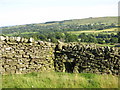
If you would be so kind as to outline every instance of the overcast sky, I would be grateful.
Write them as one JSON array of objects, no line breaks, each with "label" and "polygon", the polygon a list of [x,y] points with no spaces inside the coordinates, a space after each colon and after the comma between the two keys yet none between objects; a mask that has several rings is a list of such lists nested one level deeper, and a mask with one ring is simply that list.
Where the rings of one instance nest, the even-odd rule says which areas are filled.
[{"label": "overcast sky", "polygon": [[50,21],[68,20],[71,19],[78,19],[91,17],[95,17],[112,16],[117,16],[118,14],[118,1],[120,0],[0,0],[0,26],[18,25],[25,24],[36,23],[40,23]]}]

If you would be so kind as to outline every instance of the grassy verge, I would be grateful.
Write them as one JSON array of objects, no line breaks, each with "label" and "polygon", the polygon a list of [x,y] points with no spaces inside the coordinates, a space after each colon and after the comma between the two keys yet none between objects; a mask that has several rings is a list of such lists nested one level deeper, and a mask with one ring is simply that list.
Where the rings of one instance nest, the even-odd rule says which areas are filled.
[{"label": "grassy verge", "polygon": [[115,47],[115,45],[105,44],[95,44],[98,46],[105,47],[103,46]]},{"label": "grassy verge", "polygon": [[81,42],[79,43],[87,45],[90,44],[94,44],[92,45],[96,44],[94,45],[102,47],[108,46],[111,47],[115,47],[115,44],[111,45],[113,44],[103,44],[93,43]]},{"label": "grassy verge", "polygon": [[79,74],[63,73],[55,72],[51,72],[53,73],[32,73],[28,74],[14,75],[3,75],[2,80],[3,78],[2,82],[3,80],[2,84],[3,88],[118,88],[118,78],[117,76],[107,75],[88,74],[83,73]]}]

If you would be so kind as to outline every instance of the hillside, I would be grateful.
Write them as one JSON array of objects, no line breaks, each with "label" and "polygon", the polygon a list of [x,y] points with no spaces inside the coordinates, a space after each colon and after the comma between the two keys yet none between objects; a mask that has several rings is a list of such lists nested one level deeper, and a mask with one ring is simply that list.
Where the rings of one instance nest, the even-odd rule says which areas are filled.
[{"label": "hillside", "polygon": [[[12,34],[14,30],[14,34],[16,32],[27,32],[25,31],[32,32],[39,32],[43,30],[44,29],[55,29],[59,31],[62,29],[69,28],[73,28],[73,25],[75,30],[76,28],[81,27],[78,25],[83,25],[83,26],[82,29],[80,30],[84,30],[86,28],[83,28],[85,25],[90,25],[88,26],[92,25],[90,26],[98,25],[102,25],[100,24],[107,26],[111,26],[109,25],[113,24],[117,25],[118,19],[118,17],[96,17],[98,18],[93,18],[77,19],[70,20],[58,21],[54,21],[42,23],[37,24],[33,24],[19,25],[7,27],[1,27],[0,30],[4,31],[3,32],[3,34],[7,34],[11,32]],[[77,31],[79,31],[78,29]],[[78,27],[75,27],[76,26]]]},{"label": "hillside", "polygon": [[105,23],[109,24],[113,23],[117,24],[118,20],[118,17],[98,17],[94,18],[90,17],[91,18],[79,19],[75,19],[70,21],[66,21],[63,23],[68,24],[74,24],[72,23],[77,24],[77,23],[80,24],[84,24],[97,23]]},{"label": "hillside", "polygon": [[[80,36],[79,38],[78,36],[82,33],[91,34],[96,35],[93,37],[97,37],[99,33],[100,34],[116,34],[112,37],[118,37],[116,36],[118,29],[117,23],[118,21],[118,17],[98,17],[94,18],[90,17],[91,18],[79,19],[68,20],[60,21],[52,21],[43,23],[33,24],[19,25],[7,27],[1,27],[0,30],[0,32],[1,30],[3,35],[12,36],[19,36],[29,38],[29,37],[33,37],[34,39],[38,39],[42,40],[56,42],[58,38],[59,39],[66,42],[77,41],[81,40]],[[107,37],[108,39],[106,40],[110,40],[110,38],[111,37]],[[117,42],[117,39],[115,38],[116,39],[115,42]],[[71,34],[73,35],[68,35]],[[59,32],[59,36],[58,34]],[[88,39],[87,41],[89,41]],[[75,40],[72,40],[73,39]]]}]

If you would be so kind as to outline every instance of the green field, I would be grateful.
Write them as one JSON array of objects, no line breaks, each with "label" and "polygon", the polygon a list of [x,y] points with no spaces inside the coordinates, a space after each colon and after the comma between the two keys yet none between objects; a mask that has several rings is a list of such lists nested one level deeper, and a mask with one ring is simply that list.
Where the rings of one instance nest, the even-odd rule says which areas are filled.
[{"label": "green field", "polygon": [[3,75],[2,80],[3,81],[2,84],[2,88],[118,88],[118,78],[117,76],[107,75],[88,74],[87,73],[73,74],[69,73],[53,72],[49,73],[45,72],[43,73],[32,73],[28,74],[14,75]]},{"label": "green field", "polygon": [[98,46],[102,46],[103,47],[107,46],[111,47],[115,47],[115,45],[105,44],[95,44]]},{"label": "green field", "polygon": [[[95,44],[97,46],[103,47],[107,46],[111,47],[115,47],[115,44],[104,44],[92,43],[88,43],[94,45]],[[81,44],[85,45],[89,44],[86,42],[81,42]]]},{"label": "green field", "polygon": [[[27,34],[34,34],[39,32],[24,32],[19,34],[24,34],[22,35]],[[16,34],[17,36],[17,33],[13,33],[11,34],[5,34],[8,36],[12,36]]]},{"label": "green field", "polygon": [[68,33],[74,34],[78,35],[82,33],[91,34],[95,34],[99,33],[106,34],[111,34],[112,33],[117,34],[118,28],[112,28],[110,29],[98,30],[90,30],[78,31],[69,31]]},{"label": "green field", "polygon": [[37,32],[24,32],[22,33],[20,34],[28,34],[39,33]]}]

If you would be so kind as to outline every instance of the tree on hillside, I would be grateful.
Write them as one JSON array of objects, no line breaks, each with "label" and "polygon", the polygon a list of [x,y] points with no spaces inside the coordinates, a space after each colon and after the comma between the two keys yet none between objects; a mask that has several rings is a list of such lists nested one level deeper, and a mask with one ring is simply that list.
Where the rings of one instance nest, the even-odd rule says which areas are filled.
[{"label": "tree on hillside", "polygon": [[51,42],[56,43],[57,43],[58,40],[56,38],[52,37],[51,38]]},{"label": "tree on hillside", "polygon": [[39,34],[39,39],[45,41],[43,40],[47,40],[47,37],[46,36],[41,34],[40,36]]},{"label": "tree on hillside", "polygon": [[56,32],[55,35],[56,39],[60,39],[64,38],[64,34],[60,32]]},{"label": "tree on hillside", "polygon": [[120,32],[118,32],[117,36],[118,34],[118,43],[120,43]]},{"label": "tree on hillside", "polygon": [[79,41],[77,36],[76,35],[72,35],[72,34],[65,33],[66,38],[65,36],[65,42],[78,42]]},{"label": "tree on hillside", "polygon": [[101,38],[98,38],[97,40],[99,44],[104,44],[105,42],[106,41]]},{"label": "tree on hillside", "polygon": [[110,40],[111,43],[118,43],[118,38],[114,37],[113,36]]}]

